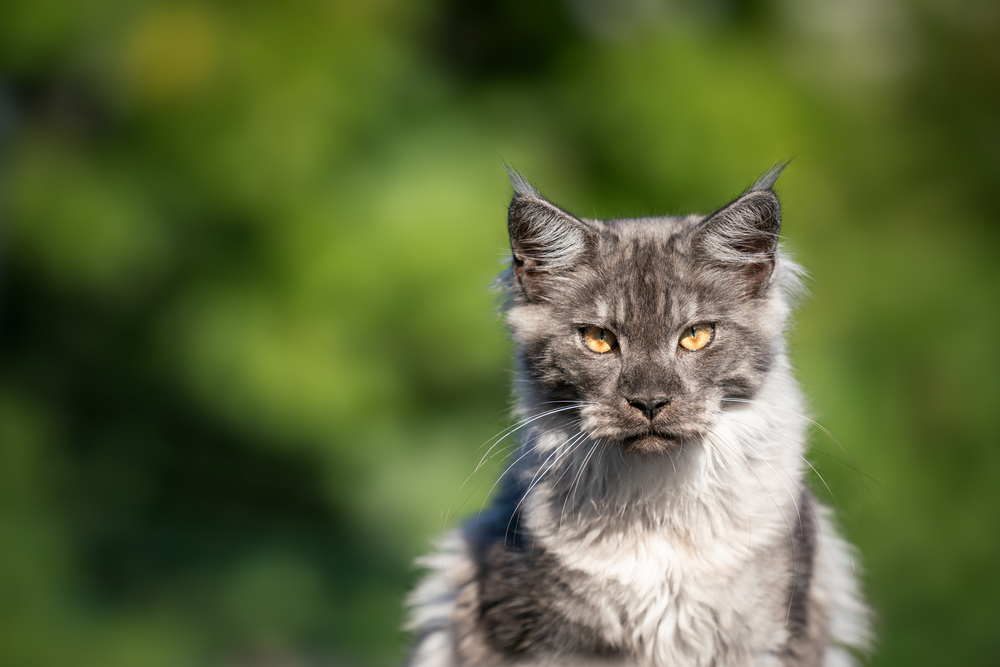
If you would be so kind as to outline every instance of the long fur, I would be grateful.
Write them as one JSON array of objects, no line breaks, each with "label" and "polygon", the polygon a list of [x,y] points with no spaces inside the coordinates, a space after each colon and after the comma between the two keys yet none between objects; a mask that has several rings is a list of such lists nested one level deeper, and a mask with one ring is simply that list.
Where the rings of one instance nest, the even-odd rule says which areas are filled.
[{"label": "long fur", "polygon": [[[808,419],[786,355],[783,333],[800,286],[801,270],[779,251],[780,207],[772,186],[784,165],[778,165],[733,202],[708,216],[603,221],[578,219],[543,198],[521,175],[510,171],[515,192],[509,215],[513,265],[499,280],[507,294],[506,319],[518,348],[517,416],[525,422],[518,451],[490,510],[447,536],[436,552],[418,561],[429,573],[411,596],[408,628],[415,636],[411,667],[455,667],[471,665],[804,666],[850,666],[869,644],[868,615],[857,586],[853,552],[834,530],[829,510],[814,500],[803,479]],[[582,346],[578,331],[589,325],[615,331],[619,345],[613,354],[596,355]],[[677,336],[698,322],[712,323],[715,339],[695,353],[678,347]],[[649,419],[633,407],[651,395],[666,407]]]}]

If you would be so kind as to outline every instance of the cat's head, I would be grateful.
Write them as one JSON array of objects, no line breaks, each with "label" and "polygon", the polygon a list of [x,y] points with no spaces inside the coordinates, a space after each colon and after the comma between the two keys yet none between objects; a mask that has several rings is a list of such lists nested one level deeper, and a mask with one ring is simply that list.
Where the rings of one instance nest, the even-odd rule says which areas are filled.
[{"label": "cat's head", "polygon": [[523,406],[534,414],[566,407],[589,437],[614,442],[627,451],[649,454],[668,451],[705,435],[729,399],[752,399],[784,352],[783,333],[798,269],[778,252],[781,208],[772,186],[784,165],[771,170],[731,203],[706,216],[603,220],[582,219],[552,204],[516,172],[510,173],[515,192],[508,213],[513,264],[500,280],[508,296],[507,320],[517,345]]}]

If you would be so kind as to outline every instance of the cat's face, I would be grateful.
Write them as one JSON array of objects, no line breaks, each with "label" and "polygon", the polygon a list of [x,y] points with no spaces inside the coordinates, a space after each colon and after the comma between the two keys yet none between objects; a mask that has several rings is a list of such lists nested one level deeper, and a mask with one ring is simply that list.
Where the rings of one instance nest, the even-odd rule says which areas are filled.
[{"label": "cat's face", "polygon": [[508,317],[533,406],[539,412],[577,403],[581,429],[590,436],[617,443],[625,450],[651,454],[669,450],[706,434],[729,398],[750,399],[765,379],[780,347],[785,310],[783,295],[776,294],[777,237],[780,224],[779,202],[770,187],[752,189],[728,206],[708,217],[597,221],[578,219],[552,205],[522,182],[509,210],[513,263],[508,286],[512,294]]}]

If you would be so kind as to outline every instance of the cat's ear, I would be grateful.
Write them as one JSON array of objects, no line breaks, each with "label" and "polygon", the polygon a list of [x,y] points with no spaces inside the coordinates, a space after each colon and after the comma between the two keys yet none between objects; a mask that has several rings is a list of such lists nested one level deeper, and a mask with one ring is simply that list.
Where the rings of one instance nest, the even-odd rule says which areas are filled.
[{"label": "cat's ear", "polygon": [[735,271],[744,284],[747,295],[756,295],[767,285],[774,269],[781,224],[780,202],[773,189],[773,184],[784,168],[787,163],[776,166],[766,173],[749,189],[734,201],[710,215],[700,224],[695,233],[694,244],[695,251],[706,261],[719,267]]},{"label": "cat's ear", "polygon": [[512,268],[515,281],[529,300],[546,299],[550,288],[560,275],[571,270],[593,250],[595,243],[594,233],[585,223],[547,200],[517,172],[507,167],[514,193],[508,212],[508,228],[513,258]]}]

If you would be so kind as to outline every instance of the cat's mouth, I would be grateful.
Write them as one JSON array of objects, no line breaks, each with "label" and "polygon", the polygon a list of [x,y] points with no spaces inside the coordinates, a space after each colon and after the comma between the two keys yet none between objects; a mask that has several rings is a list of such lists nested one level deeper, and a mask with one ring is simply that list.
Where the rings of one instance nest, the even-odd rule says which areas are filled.
[{"label": "cat's mouth", "polygon": [[621,445],[624,450],[645,454],[656,454],[679,449],[682,443],[681,438],[675,434],[659,431],[648,431],[635,435],[629,436],[623,439]]}]

